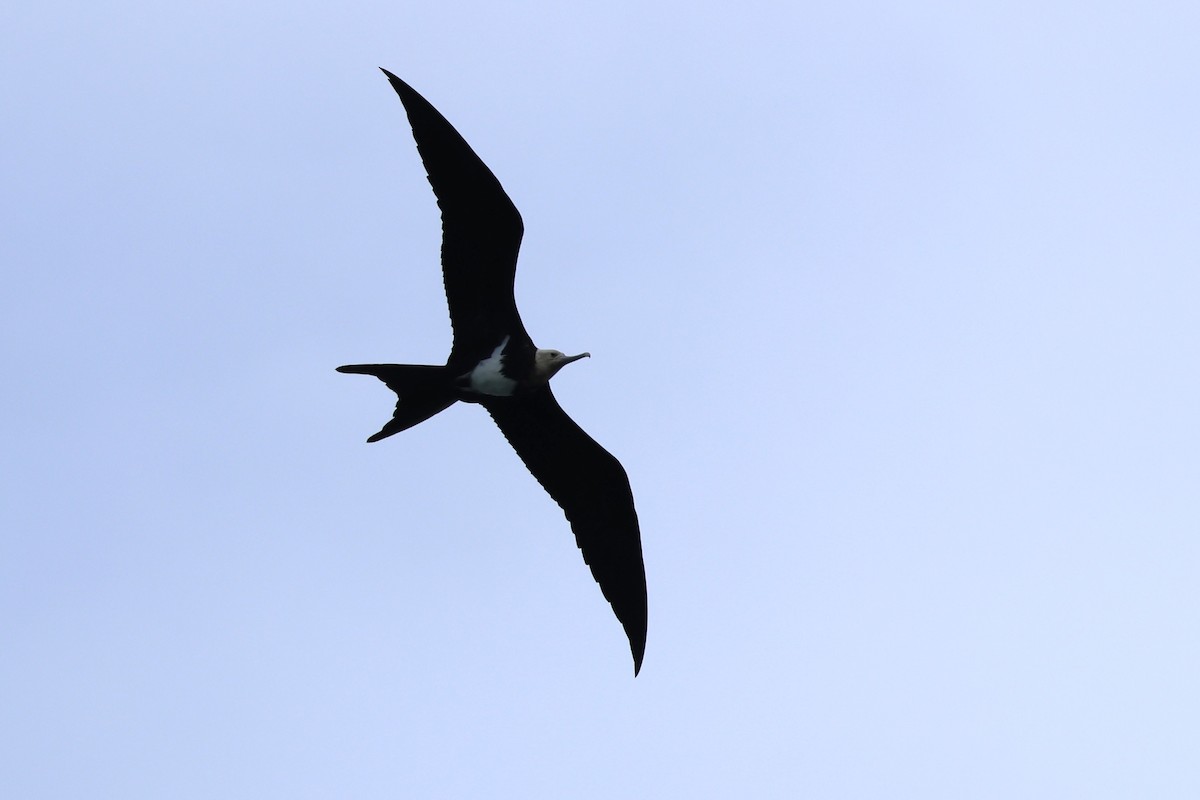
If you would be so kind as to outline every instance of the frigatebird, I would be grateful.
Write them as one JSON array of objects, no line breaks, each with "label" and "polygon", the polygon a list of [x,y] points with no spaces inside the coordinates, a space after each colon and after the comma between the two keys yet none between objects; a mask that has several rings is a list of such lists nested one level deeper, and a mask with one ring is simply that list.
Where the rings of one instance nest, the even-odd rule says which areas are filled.
[{"label": "frigatebird", "polygon": [[597,443],[561,409],[548,383],[561,368],[590,354],[568,356],[557,350],[536,348],[519,317],[514,296],[514,278],[523,229],[522,217],[498,180],[451,124],[427,100],[387,69],[383,71],[405,107],[418,150],[442,215],[441,263],[453,333],[452,348],[445,365],[367,364],[339,366],[338,372],[375,375],[399,396],[393,418],[366,441],[375,442],[416,425],[459,401],[483,405],[537,481],[564,510],[584,559],[628,637],[637,675],[643,659],[647,627],[647,597],[639,527],[629,480],[620,462]]}]

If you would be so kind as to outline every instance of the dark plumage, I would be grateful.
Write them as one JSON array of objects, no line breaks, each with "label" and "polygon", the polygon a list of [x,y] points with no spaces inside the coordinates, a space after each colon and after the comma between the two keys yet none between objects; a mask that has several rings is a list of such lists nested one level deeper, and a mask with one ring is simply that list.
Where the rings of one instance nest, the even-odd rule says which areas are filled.
[{"label": "dark plumage", "polygon": [[442,215],[442,267],[453,332],[453,345],[445,366],[382,364],[341,366],[339,372],[374,375],[399,395],[393,418],[367,441],[376,441],[414,426],[460,400],[483,405],[534,476],[563,509],[587,564],[628,636],[637,675],[643,659],[647,625],[647,599],[638,522],[629,481],[621,464],[569,418],[554,398],[548,381],[565,365],[588,355],[566,356],[555,350],[538,350],[521,322],[512,289],[523,228],[522,218],[496,178],[447,120],[412,88],[387,70],[383,70],[403,103]]}]

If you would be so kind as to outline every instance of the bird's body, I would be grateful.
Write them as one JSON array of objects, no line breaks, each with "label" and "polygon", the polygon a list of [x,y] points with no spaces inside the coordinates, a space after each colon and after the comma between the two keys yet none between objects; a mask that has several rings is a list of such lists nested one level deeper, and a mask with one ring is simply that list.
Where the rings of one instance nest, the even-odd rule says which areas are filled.
[{"label": "bird's body", "polygon": [[340,372],[375,375],[399,395],[393,418],[367,441],[376,441],[414,426],[459,401],[483,404],[536,479],[563,508],[588,565],[628,636],[637,674],[644,654],[647,620],[646,589],[638,521],[624,467],[568,417],[552,395],[548,382],[562,367],[589,354],[567,356],[557,350],[537,349],[521,322],[512,290],[523,225],[520,215],[492,173],[442,115],[402,80],[384,70],[404,105],[443,217],[442,268],[455,340],[445,366],[378,364],[342,366]]},{"label": "bird's body", "polygon": [[[460,377],[460,385],[467,396],[462,399],[472,399],[471,395],[477,396],[510,397],[521,394],[522,387],[527,384],[529,369],[522,369],[518,372],[515,365],[507,364],[505,351],[512,337],[506,336],[487,358],[480,361],[467,373]],[[527,359],[523,367],[531,363]]]},{"label": "bird's body", "polygon": [[520,397],[546,385],[551,377],[565,365],[591,354],[585,353],[574,356],[567,356],[559,351],[538,349],[533,352],[531,357],[526,348],[513,344],[511,335],[506,335],[487,357],[477,362],[469,371],[458,376],[456,384],[460,391],[459,399],[468,402],[480,402],[484,398]]}]

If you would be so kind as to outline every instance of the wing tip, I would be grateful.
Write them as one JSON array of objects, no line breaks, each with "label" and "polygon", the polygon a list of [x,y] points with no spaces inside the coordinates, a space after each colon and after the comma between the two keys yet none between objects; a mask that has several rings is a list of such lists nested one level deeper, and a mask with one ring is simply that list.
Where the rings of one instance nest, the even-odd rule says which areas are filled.
[{"label": "wing tip", "polygon": [[415,94],[415,91],[404,81],[387,69],[383,67],[378,67],[384,74],[395,91],[403,97],[408,93]]},{"label": "wing tip", "polygon": [[645,628],[643,626],[642,631],[635,633],[627,630],[626,632],[629,639],[630,647],[634,663],[634,677],[637,677],[642,667],[645,650],[646,642]]}]

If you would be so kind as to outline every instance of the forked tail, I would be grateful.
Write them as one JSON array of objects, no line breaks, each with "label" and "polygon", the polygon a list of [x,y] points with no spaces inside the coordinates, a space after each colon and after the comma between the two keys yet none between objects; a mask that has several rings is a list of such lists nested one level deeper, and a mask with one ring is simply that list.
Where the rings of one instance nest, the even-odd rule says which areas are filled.
[{"label": "forked tail", "polygon": [[454,383],[448,370],[440,366],[386,364],[342,365],[336,370],[343,373],[372,375],[380,379],[399,396],[393,418],[379,431],[368,438],[367,442],[374,442],[410,428],[435,415],[456,402]]}]

